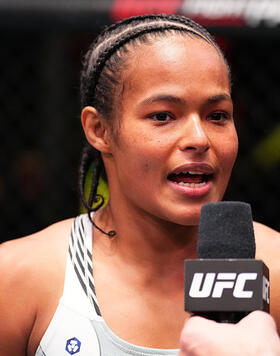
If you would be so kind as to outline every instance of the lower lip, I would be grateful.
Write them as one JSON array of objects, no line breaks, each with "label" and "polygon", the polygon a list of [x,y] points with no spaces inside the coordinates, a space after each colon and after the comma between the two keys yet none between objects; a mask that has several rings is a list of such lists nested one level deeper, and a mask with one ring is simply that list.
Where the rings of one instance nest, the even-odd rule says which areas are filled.
[{"label": "lower lip", "polygon": [[206,195],[210,192],[212,186],[212,182],[210,181],[206,182],[204,185],[197,187],[191,187],[180,185],[171,181],[169,181],[169,183],[172,187],[172,188],[181,193],[190,197],[202,197]]}]

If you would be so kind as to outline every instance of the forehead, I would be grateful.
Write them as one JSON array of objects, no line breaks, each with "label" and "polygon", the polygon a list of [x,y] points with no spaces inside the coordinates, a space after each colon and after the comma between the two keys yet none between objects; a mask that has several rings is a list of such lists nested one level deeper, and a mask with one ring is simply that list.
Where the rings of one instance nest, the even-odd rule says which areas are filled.
[{"label": "forehead", "polygon": [[198,86],[207,88],[210,90],[223,90],[230,91],[229,75],[227,67],[222,56],[214,46],[203,40],[193,36],[184,35],[169,35],[167,37],[156,39],[147,44],[137,45],[130,52],[126,68],[123,74],[124,95],[136,94],[145,91],[153,90],[157,87],[163,86],[165,89],[169,87],[182,87],[191,90]]}]

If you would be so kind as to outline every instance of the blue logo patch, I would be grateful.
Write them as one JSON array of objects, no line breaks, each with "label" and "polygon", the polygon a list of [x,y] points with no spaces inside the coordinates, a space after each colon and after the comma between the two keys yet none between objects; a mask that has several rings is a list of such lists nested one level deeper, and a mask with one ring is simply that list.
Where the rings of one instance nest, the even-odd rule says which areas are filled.
[{"label": "blue logo patch", "polygon": [[81,343],[76,337],[74,337],[72,338],[67,340],[66,345],[66,346],[65,350],[71,355],[78,353],[80,351]]}]

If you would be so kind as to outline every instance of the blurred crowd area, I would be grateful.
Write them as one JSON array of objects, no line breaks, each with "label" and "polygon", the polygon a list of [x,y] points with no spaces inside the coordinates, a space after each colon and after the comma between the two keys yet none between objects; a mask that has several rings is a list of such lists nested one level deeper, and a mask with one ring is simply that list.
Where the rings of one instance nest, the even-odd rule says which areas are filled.
[{"label": "blurred crowd area", "polygon": [[[63,26],[56,29],[38,26],[22,29],[17,26],[1,26],[0,85],[0,104],[1,126],[0,132],[1,152],[0,181],[1,241],[16,238],[39,230],[56,221],[76,215],[81,210],[77,190],[77,176],[80,154],[84,139],[80,123],[79,82],[82,55],[99,30],[99,26],[88,28],[76,26],[74,30]],[[235,107],[235,116],[240,142],[239,156],[233,172],[232,179],[225,199],[246,201],[252,205],[254,219],[280,230],[280,215],[278,211],[280,168],[280,28],[251,28],[213,27],[209,29],[215,36],[224,50],[232,68],[233,92]]]}]

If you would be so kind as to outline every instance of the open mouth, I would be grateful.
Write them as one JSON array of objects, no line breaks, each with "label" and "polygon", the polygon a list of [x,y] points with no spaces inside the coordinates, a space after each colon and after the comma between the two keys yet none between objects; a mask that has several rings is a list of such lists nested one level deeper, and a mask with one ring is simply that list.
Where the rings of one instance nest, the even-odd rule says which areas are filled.
[{"label": "open mouth", "polygon": [[208,174],[200,172],[189,171],[183,172],[184,171],[177,173],[172,173],[168,175],[168,180],[179,185],[192,188],[198,188],[203,186],[206,185],[208,181],[212,179],[213,175],[214,174]]}]

